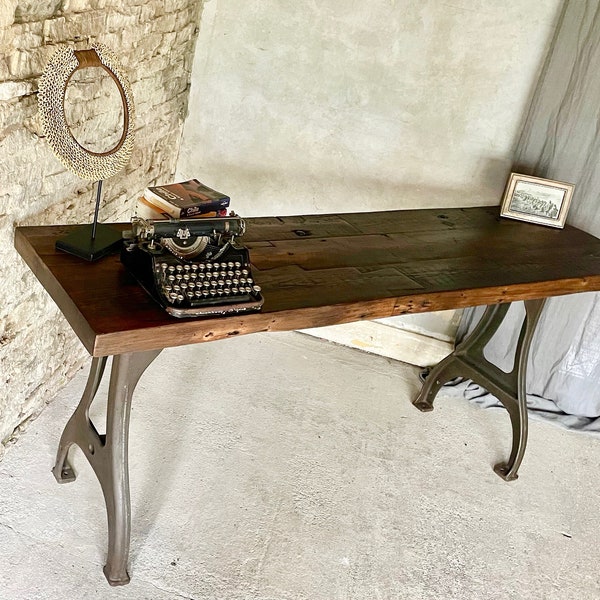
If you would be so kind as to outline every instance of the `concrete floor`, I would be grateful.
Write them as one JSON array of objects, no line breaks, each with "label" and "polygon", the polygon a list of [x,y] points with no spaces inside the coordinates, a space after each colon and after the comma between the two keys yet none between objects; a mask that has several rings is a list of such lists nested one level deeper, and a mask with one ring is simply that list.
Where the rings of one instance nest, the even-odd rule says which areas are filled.
[{"label": "concrete floor", "polygon": [[409,404],[419,388],[417,368],[296,333],[262,334],[163,352],[140,381],[134,400],[131,427],[131,470],[133,529],[129,586],[110,589],[101,572],[106,544],[105,515],[99,486],[80,452],[76,453],[77,482],[59,487],[50,473],[58,438],[83,389],[87,373],[83,370],[31,425],[0,463],[0,600],[69,599],[235,600],[458,599],[600,599],[599,493],[600,439],[532,421],[529,447],[518,482],[506,484],[493,473],[490,466],[508,452],[509,421],[502,410],[482,410],[459,399],[439,397],[434,413],[422,414]]}]

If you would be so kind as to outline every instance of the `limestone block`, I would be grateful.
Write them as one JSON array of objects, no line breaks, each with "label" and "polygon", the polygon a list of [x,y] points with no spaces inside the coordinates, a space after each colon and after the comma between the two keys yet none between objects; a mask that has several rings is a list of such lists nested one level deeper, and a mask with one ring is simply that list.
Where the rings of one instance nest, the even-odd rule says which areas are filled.
[{"label": "limestone block", "polygon": [[42,37],[43,27],[42,23],[26,23],[22,24],[16,24],[11,27],[11,39],[10,41],[11,51],[17,49],[36,48],[42,44]]},{"label": "limestone block", "polygon": [[63,0],[63,11],[65,14],[74,13],[79,13],[90,10],[92,7],[92,3],[88,0]]},{"label": "limestone block", "polygon": [[109,12],[106,16],[106,20],[105,22],[107,30],[111,32],[118,31],[122,30],[126,28],[132,28],[136,24],[138,19],[136,15],[128,15],[121,12]]},{"label": "limestone block", "polygon": [[162,33],[166,33],[175,30],[177,23],[177,16],[173,13],[168,13],[159,18],[155,19],[153,22],[153,30],[158,31]]},{"label": "limestone block", "polygon": [[0,3],[0,29],[6,28],[13,24],[15,17],[15,10],[18,4],[18,0],[3,0]]},{"label": "limestone block", "polygon": [[19,0],[15,12],[15,22],[34,22],[41,21],[45,19],[51,18],[60,11],[62,0]]},{"label": "limestone block", "polygon": [[9,100],[32,93],[34,90],[34,86],[32,82],[28,81],[7,81],[3,82],[0,82],[0,101],[5,101]]}]

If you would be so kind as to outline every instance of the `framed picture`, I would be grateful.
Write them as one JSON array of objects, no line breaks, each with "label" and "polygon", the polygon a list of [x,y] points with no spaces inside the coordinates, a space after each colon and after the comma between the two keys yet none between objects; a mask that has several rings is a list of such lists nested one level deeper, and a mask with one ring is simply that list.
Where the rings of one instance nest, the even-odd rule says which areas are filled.
[{"label": "framed picture", "polygon": [[501,216],[563,229],[574,188],[573,184],[514,173],[511,173],[505,191],[501,207]]}]

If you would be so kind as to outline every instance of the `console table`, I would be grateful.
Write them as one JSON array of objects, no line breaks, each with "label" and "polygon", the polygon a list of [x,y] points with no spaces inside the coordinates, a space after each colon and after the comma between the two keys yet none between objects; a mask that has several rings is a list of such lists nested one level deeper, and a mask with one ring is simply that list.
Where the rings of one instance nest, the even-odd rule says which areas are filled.
[{"label": "console table", "polygon": [[[132,393],[144,370],[163,348],[211,341],[256,332],[292,330],[412,313],[485,305],[489,306],[477,327],[455,352],[433,369],[414,404],[421,410],[432,410],[435,395],[443,383],[459,375],[470,377],[494,393],[509,411],[513,436],[510,457],[494,469],[506,480],[515,479],[525,450],[527,431],[525,380],[529,348],[545,297],[600,289],[600,240],[570,226],[561,230],[500,218],[497,206],[460,209],[437,209],[248,219],[244,243],[250,250],[254,276],[266,300],[262,312],[217,318],[177,319],[169,316],[146,295],[113,254],[93,264],[55,250],[55,240],[73,229],[69,226],[17,227],[14,246],[58,306],[93,359],[90,374],[81,402],[62,433],[53,473],[60,483],[73,481],[76,476],[68,461],[68,450],[74,443],[81,448],[99,479],[106,502],[109,535],[107,562],[103,570],[110,584],[119,586],[129,581],[127,570],[130,535],[130,508],[128,466],[128,429]],[[512,373],[504,373],[485,360],[482,350],[500,324],[511,301],[525,300],[526,313]],[[109,356],[113,356],[108,396],[106,434],[99,434],[87,415]],[[129,225],[113,225],[123,230]]]}]

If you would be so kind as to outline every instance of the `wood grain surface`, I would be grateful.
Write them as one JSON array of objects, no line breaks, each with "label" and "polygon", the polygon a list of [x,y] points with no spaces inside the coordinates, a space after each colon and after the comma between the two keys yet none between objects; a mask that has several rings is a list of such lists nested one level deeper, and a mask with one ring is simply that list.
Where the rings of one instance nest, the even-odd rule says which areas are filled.
[{"label": "wood grain surface", "polygon": [[[14,240],[17,250],[62,311],[91,355],[100,356],[203,342],[261,331],[278,331],[321,326],[396,315],[600,290],[600,240],[569,225],[563,230],[500,218],[498,207],[462,208],[260,218],[247,219],[247,232],[242,241],[249,248],[255,281],[262,287],[265,303],[260,313],[217,318],[178,319],[170,316],[151,300],[121,265],[117,254],[92,264],[54,249],[55,240],[71,230],[72,226],[17,227]],[[128,225],[113,225],[124,230]]]}]

